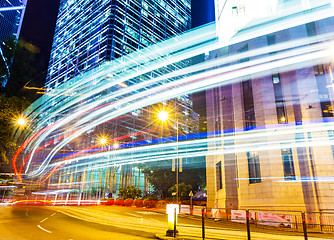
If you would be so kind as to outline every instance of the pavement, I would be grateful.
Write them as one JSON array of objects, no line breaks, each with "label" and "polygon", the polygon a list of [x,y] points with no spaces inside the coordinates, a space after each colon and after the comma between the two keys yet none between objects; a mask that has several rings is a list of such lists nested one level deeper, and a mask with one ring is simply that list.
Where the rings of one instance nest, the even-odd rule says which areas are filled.
[{"label": "pavement", "polygon": [[[97,224],[112,226],[115,231],[130,233],[139,236],[144,236],[148,238],[167,239],[175,239],[174,237],[166,237],[167,223],[167,216],[162,211],[149,209],[145,209],[133,207],[109,206],[91,206],[71,207],[62,206],[58,207],[49,207],[53,209],[57,208],[59,212],[80,220]],[[224,239],[243,240],[247,239],[246,225],[238,223],[228,223],[216,222],[207,219],[205,223],[205,239]],[[287,229],[267,228],[257,228],[251,225],[251,240],[304,240],[303,232],[295,232]],[[195,240],[202,239],[201,218],[189,215],[179,215],[178,222],[178,228],[179,234],[176,239],[190,240]],[[321,233],[309,233],[309,240],[315,240],[334,239],[334,234],[330,233],[325,234]]]}]

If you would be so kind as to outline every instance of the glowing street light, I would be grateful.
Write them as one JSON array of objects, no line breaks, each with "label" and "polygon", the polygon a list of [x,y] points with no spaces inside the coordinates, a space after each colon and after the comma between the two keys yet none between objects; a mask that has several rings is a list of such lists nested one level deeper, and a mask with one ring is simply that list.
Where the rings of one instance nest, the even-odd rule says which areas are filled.
[{"label": "glowing street light", "polygon": [[113,146],[114,150],[115,149],[119,148],[119,143],[114,143]]},{"label": "glowing street light", "polygon": [[158,115],[158,119],[162,121],[164,121],[168,119],[168,112],[167,112],[164,110],[163,110],[159,112]]},{"label": "glowing street light", "polygon": [[18,125],[22,126],[26,124],[26,120],[22,117],[18,119],[17,122]]},{"label": "glowing street light", "polygon": [[101,145],[105,145],[107,143],[107,139],[103,137],[100,139],[100,141]]},{"label": "glowing street light", "polygon": [[[176,165],[176,201],[178,204],[179,200],[179,191],[178,187],[179,179],[179,175],[178,177],[179,171],[183,172],[182,171],[180,167],[180,162],[183,159],[179,160],[178,155],[178,148],[179,130],[179,124],[178,117],[176,117],[176,136],[177,148]],[[163,122],[168,119],[168,112],[164,110],[163,110],[159,112],[157,117],[159,117],[157,118]],[[174,160],[172,164],[174,166],[172,167],[174,170],[171,171],[175,171],[174,165]]]}]

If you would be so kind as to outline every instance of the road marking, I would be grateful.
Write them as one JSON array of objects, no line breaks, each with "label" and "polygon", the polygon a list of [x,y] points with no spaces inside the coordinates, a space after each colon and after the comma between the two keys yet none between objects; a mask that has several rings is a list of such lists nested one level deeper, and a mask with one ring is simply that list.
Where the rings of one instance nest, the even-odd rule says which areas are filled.
[{"label": "road marking", "polygon": [[46,232],[51,233],[53,232],[50,231],[45,229],[39,225],[37,225],[40,229]]},{"label": "road marking", "polygon": [[125,214],[130,215],[136,217],[142,217],[139,215],[125,212]]},{"label": "road marking", "polygon": [[46,218],[40,221],[41,223],[47,220],[49,218]]},{"label": "road marking", "polygon": [[53,216],[58,212],[53,212],[55,213],[51,214],[51,216]]},{"label": "road marking", "polygon": [[166,215],[164,214],[155,212],[145,211],[137,211],[137,213],[145,215]]}]

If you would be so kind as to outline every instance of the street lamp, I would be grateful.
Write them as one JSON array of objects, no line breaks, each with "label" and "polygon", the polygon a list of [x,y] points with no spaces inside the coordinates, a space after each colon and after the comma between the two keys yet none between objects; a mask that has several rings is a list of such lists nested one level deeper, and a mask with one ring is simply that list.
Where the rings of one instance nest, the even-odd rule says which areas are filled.
[{"label": "street lamp", "polygon": [[22,116],[21,119],[20,117],[17,121],[17,124],[21,126],[25,125],[26,121]]},{"label": "street lamp", "polygon": [[[179,177],[178,175],[179,171],[179,165],[178,150],[179,126],[178,117],[176,117],[176,141],[177,145],[176,168],[176,201],[178,204],[179,200],[179,185],[178,187]],[[169,116],[168,117],[168,112],[164,110],[163,110],[158,113],[158,119],[162,121],[163,122],[167,120],[168,120]]]}]

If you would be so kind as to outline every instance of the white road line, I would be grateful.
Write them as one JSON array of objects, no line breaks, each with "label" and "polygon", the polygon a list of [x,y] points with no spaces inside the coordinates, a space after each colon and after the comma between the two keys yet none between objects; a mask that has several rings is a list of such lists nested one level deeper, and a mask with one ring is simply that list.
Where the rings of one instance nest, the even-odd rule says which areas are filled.
[{"label": "white road line", "polygon": [[49,233],[53,233],[50,231],[45,229],[39,225],[37,225],[38,227],[39,228],[44,231]]},{"label": "white road line", "polygon": [[136,217],[142,217],[139,215],[125,212],[125,214]]},{"label": "white road line", "polygon": [[51,214],[51,216],[53,216],[58,212],[53,212],[55,213]]},{"label": "white road line", "polygon": [[40,221],[41,223],[47,220],[49,218],[46,218]]}]

